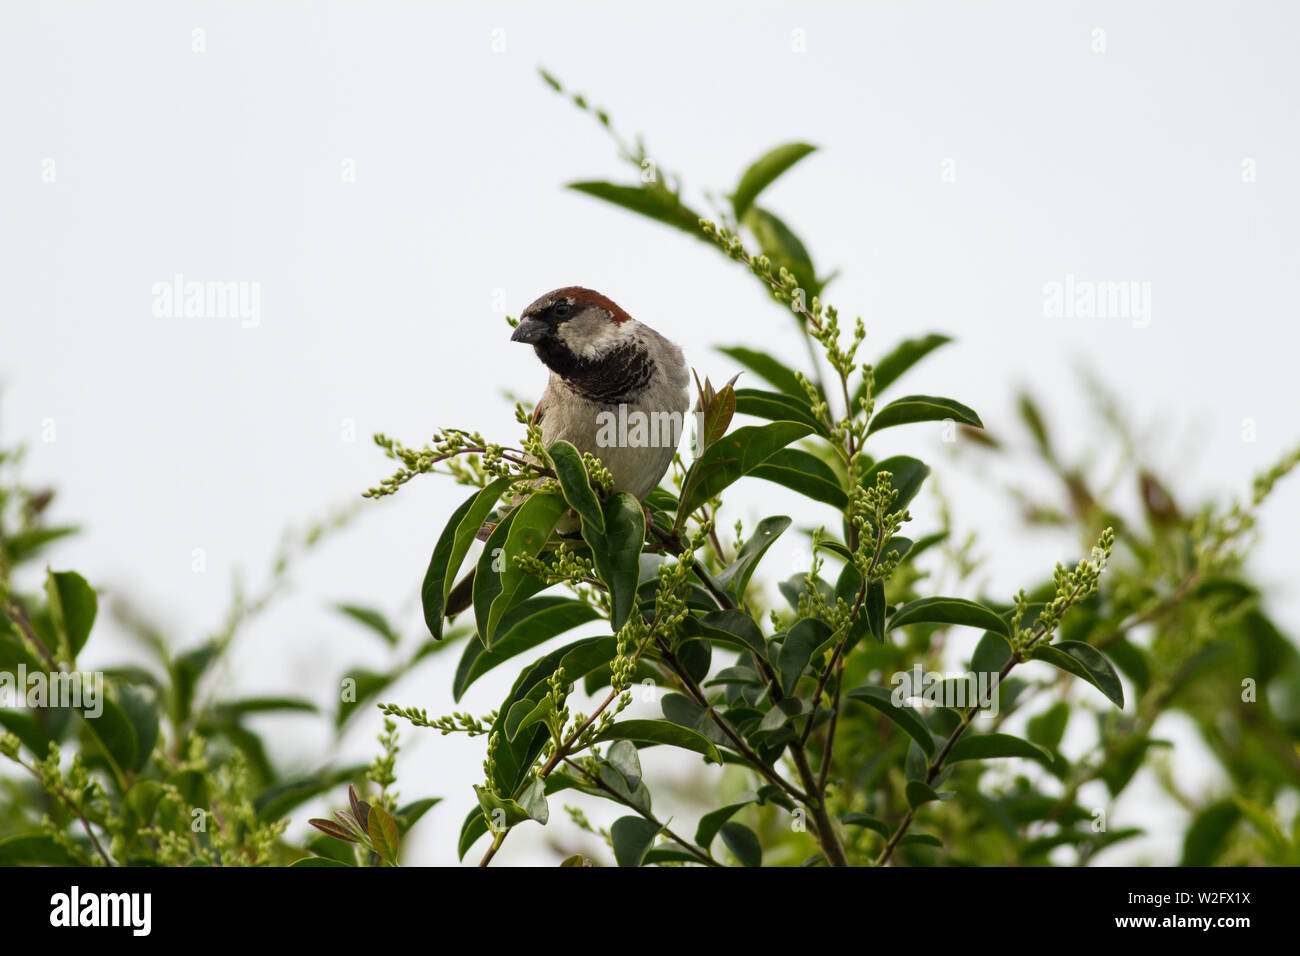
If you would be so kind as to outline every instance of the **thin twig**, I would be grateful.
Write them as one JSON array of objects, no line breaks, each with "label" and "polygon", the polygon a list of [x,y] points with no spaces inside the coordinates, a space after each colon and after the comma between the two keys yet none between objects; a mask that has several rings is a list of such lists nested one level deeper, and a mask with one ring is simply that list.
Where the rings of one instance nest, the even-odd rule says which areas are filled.
[{"label": "thin twig", "polygon": [[580,773],[590,784],[604,792],[617,802],[634,810],[645,819],[655,825],[671,839],[706,865],[716,867],[724,866],[709,854],[706,848],[700,848],[677,835],[665,824],[660,822],[653,814],[628,800],[598,777],[594,776],[585,768],[566,757],[564,763]]}]

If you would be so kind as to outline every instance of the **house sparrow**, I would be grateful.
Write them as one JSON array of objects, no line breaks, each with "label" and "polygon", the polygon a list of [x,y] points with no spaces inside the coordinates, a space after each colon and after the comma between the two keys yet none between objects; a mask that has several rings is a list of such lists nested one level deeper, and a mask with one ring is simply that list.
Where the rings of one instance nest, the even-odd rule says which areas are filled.
[{"label": "house sparrow", "polygon": [[[629,315],[605,295],[582,287],[570,285],[545,294],[525,309],[510,340],[532,345],[538,358],[550,371],[549,382],[534,410],[531,424],[540,425],[544,447],[558,440],[568,441],[581,453],[591,453],[612,473],[614,492],[627,492],[641,500],[657,487],[674,456],[689,406],[689,371],[679,347]],[[471,603],[473,571],[449,594],[445,614],[453,617]],[[577,520],[569,515],[556,528],[563,533],[578,529]]]}]

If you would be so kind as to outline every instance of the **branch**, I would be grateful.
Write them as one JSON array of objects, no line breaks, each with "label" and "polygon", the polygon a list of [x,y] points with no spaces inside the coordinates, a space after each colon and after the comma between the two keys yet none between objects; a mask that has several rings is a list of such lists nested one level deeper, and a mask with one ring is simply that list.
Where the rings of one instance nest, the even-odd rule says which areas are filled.
[{"label": "branch", "polygon": [[[978,712],[986,706],[1012,669],[1023,660],[1025,653],[1038,643],[1048,634],[1050,627],[1046,624],[1038,629],[1022,648],[1014,651],[1001,669],[996,680],[989,689],[988,698],[981,700],[966,710],[959,725],[953,730],[938,754],[929,764],[924,782],[929,785],[939,776],[952,749],[970,726]],[[890,837],[876,860],[876,865],[884,865],[889,859],[898,843],[908,830],[914,818],[914,811],[909,809],[895,831]],[[1079,583],[1071,591],[1055,620],[1058,625],[1064,613],[1081,595],[1084,585]]]},{"label": "branch", "polygon": [[659,829],[705,865],[719,867],[724,866],[709,854],[706,848],[699,848],[695,845],[684,840],[671,830],[667,825],[662,823],[652,814],[628,800],[591,773],[584,767],[566,758],[563,762],[580,773],[595,787],[603,791],[617,802],[632,809],[648,821],[656,825]]},{"label": "branch", "polygon": [[[89,820],[78,803],[74,802],[61,784],[55,783],[52,791],[60,800],[64,802],[73,813],[80,821],[94,848],[108,868],[116,865],[100,843],[92,828]],[[27,764],[19,756],[12,756],[13,760],[29,772],[46,788],[49,784],[43,775],[33,766]]]}]

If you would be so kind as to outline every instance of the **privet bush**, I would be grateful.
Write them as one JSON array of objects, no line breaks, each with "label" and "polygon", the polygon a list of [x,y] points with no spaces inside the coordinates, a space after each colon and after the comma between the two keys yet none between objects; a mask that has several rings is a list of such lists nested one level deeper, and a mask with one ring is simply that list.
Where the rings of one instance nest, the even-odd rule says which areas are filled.
[{"label": "privet bush", "polygon": [[[618,865],[696,865],[1079,862],[1142,831],[1107,822],[1108,805],[1164,744],[1150,735],[1156,717],[1175,706],[1199,719],[1214,748],[1240,781],[1236,795],[1176,795],[1196,816],[1187,833],[1186,862],[1296,860],[1295,826],[1274,816],[1273,797],[1297,781],[1295,708],[1276,714],[1268,702],[1274,690],[1297,687],[1297,654],[1269,622],[1241,568],[1255,509],[1298,458],[1294,453],[1258,481],[1249,503],[1183,513],[1151,473],[1140,472],[1146,523],[1125,521],[1090,490],[1086,476],[1062,463],[1030,398],[1020,405],[1041,455],[1065,482],[1070,510],[1037,512],[1036,518],[1085,532],[1084,553],[1016,594],[973,600],[937,592],[919,560],[928,552],[969,573],[968,550],[953,545],[949,526],[912,529],[909,507],[931,473],[930,464],[890,452],[893,428],[943,421],[989,450],[999,448],[973,409],[948,397],[901,394],[900,380],[948,337],[928,333],[864,361],[867,327],[860,317],[845,328],[801,239],[760,201],[765,188],[814,149],[795,142],[758,158],[709,219],[692,210],[640,141],[631,147],[614,130],[607,113],[574,96],[610,132],[638,182],[576,182],[572,188],[705,240],[761,283],[810,344],[803,368],[739,344],[719,350],[763,382],[764,388],[700,385],[692,446],[643,506],[627,494],[611,494],[604,470],[563,441],[544,449],[535,428],[514,448],[450,427],[416,450],[381,434],[375,439],[400,468],[367,495],[387,496],[418,475],[441,472],[472,488],[435,543],[421,592],[431,635],[466,643],[451,689],[455,700],[492,668],[510,668],[516,680],[498,707],[483,717],[386,704],[383,712],[421,726],[485,739],[484,776],[458,839],[461,858],[483,840],[482,865],[490,862],[516,827],[546,825],[569,790],[608,800],[625,812],[606,830],[595,831],[580,808],[569,808],[572,826],[600,834]],[[694,821],[669,821],[657,811],[638,754],[649,746],[669,747],[727,782]],[[778,512],[724,545],[716,517],[735,483],[762,480],[821,506],[825,523],[804,533]],[[778,539],[805,534],[810,565],[776,586],[785,604],[768,607],[764,558]],[[480,533],[487,541],[476,561],[471,632],[443,632],[444,605]],[[1067,726],[1092,720],[1094,747],[1073,760],[1061,750]],[[960,648],[968,676],[931,682],[949,645]],[[657,688],[655,717],[626,714],[639,683]],[[560,644],[552,640],[598,620],[605,633]],[[1080,791],[1099,780],[1109,793],[1107,805],[1080,802]],[[557,535],[556,523],[569,512],[581,519],[581,534]],[[990,772],[1006,763],[1039,768],[1011,777]],[[509,507],[520,485],[538,488],[523,504]]]},{"label": "privet bush", "polygon": [[[381,737],[381,755],[370,765],[323,766],[308,772],[274,764],[252,720],[260,716],[324,720],[340,732],[356,712],[356,674],[344,676],[337,713],[320,716],[313,701],[296,696],[226,698],[218,693],[220,667],[243,628],[282,592],[293,560],[349,518],[351,508],[285,538],[264,587],[253,594],[237,592],[224,622],[210,635],[184,651],[124,601],[113,606],[120,624],[148,651],[148,664],[89,670],[80,664],[102,611],[100,595],[77,572],[45,570],[43,591],[27,594],[16,583],[52,543],[77,533],[74,526],[51,526],[46,519],[54,491],[27,487],[19,477],[20,450],[0,451],[0,771],[0,823],[0,865],[90,865],[241,866],[292,863],[382,864],[395,861],[399,840],[438,799],[429,797],[399,806],[392,788],[397,736],[391,725]],[[286,838],[290,815],[311,799],[354,782],[375,791],[372,819],[376,838],[340,840],[328,829],[303,842]],[[368,609],[345,605],[341,611],[394,642],[398,639],[383,617]]]},{"label": "privet bush", "polygon": [[[1299,864],[1300,656],[1273,623],[1245,567],[1258,507],[1300,459],[1300,449],[1260,476],[1245,501],[1188,506],[1141,458],[1128,421],[1098,390],[1102,441],[1119,451],[1120,467],[1100,476],[1069,456],[1028,394],[1019,401],[1029,452],[953,398],[903,394],[903,376],[949,337],[932,332],[877,352],[861,318],[844,327],[803,242],[760,201],[766,188],[814,149],[804,143],[781,146],[757,160],[705,218],[683,201],[679,182],[580,96],[570,98],[611,134],[634,182],[576,182],[573,188],[700,239],[760,281],[774,302],[771,321],[794,321],[810,348],[802,367],[741,344],[719,350],[764,387],[698,384],[697,430],[663,486],[642,503],[614,493],[600,463],[526,430],[517,448],[449,427],[420,449],[376,436],[399,469],[367,494],[387,496],[418,475],[439,472],[472,489],[437,540],[420,589],[429,636],[411,642],[376,608],[340,603],[337,610],[378,640],[387,658],[352,665],[322,695],[338,702],[328,715],[300,696],[222,699],[214,675],[240,630],[282,590],[292,558],[342,521],[335,517],[288,538],[262,592],[236,596],[225,623],[187,650],[118,601],[117,618],[150,649],[152,664],[104,670],[94,700],[0,699],[0,864],[396,865],[412,827],[439,798],[401,802],[396,791],[397,721],[484,741],[484,779],[456,793],[468,804],[456,852],[490,863],[516,826],[559,828],[558,844],[605,841],[606,852],[569,855],[565,864],[674,865],[1079,864],[1140,833],[1115,804],[1147,767],[1183,825],[1183,864]],[[1071,559],[1018,593],[966,600],[979,565],[973,520],[941,496],[936,526],[915,528],[908,507],[920,492],[938,493],[930,465],[890,449],[894,428],[940,421],[965,440],[958,454],[1016,476],[1033,465],[1058,483],[1059,500],[1012,489],[1028,527],[1054,529]],[[100,595],[74,571],[46,571],[43,589],[30,594],[15,583],[68,528],[46,522],[51,492],[23,486],[14,451],[0,453],[0,682],[43,673],[51,683],[74,675],[100,610]],[[372,714],[381,749],[373,763],[297,771],[273,764],[251,717],[325,720],[336,734]],[[497,667],[515,674],[509,693],[489,715],[378,703],[393,680],[450,648],[461,649],[450,693],[455,700]],[[699,765],[714,799],[683,820],[656,809],[639,754],[653,745]],[[1157,723],[1175,711],[1188,719],[1223,772],[1222,789],[1188,793]],[[739,482],[767,484],[772,511],[820,509],[818,527],[799,530],[780,512],[726,535],[716,516]],[[471,559],[478,573],[468,620],[444,631],[443,602]],[[608,829],[593,827],[580,807],[550,813],[578,794],[608,802],[621,813]],[[788,579],[765,556],[799,537],[809,565]],[[304,804],[324,798],[341,808],[304,826]],[[581,519],[580,534],[555,535],[556,521],[571,511]],[[535,495],[510,511],[513,488],[541,481]],[[1126,484],[1138,491],[1136,515],[1114,504]],[[967,677],[934,682],[958,658]]]}]

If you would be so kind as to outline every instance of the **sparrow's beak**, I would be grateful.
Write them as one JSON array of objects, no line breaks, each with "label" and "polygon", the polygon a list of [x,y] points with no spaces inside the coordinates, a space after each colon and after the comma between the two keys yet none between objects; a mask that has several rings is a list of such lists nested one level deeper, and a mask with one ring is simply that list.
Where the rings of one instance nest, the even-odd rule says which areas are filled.
[{"label": "sparrow's beak", "polygon": [[511,341],[533,344],[545,338],[549,332],[549,327],[546,322],[533,318],[526,318],[518,324],[511,337]]}]

